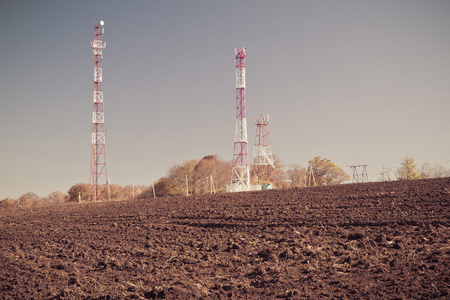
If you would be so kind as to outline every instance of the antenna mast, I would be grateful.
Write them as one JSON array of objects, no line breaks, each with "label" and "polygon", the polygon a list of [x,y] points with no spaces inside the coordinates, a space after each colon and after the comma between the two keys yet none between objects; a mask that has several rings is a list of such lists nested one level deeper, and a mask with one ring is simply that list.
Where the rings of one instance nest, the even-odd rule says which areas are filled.
[{"label": "antenna mast", "polygon": [[260,180],[266,181],[270,181],[274,173],[275,169],[273,158],[270,146],[268,137],[269,133],[267,126],[269,122],[269,116],[260,115],[257,120],[255,116],[255,124],[257,127],[254,145],[254,149],[252,159],[252,176],[256,176],[259,184]]},{"label": "antenna mast", "polygon": [[105,136],[104,119],[103,100],[102,77],[102,50],[107,46],[102,40],[102,36],[104,32],[104,22],[100,20],[100,24],[95,24],[95,37],[91,44],[94,55],[94,81],[93,104],[92,127],[91,158],[89,193],[89,201],[97,201],[109,198],[107,187],[109,183],[107,177],[105,153]]},{"label": "antenna mast", "polygon": [[242,191],[250,191],[250,171],[248,157],[247,128],[246,127],[246,98],[245,75],[245,59],[247,52],[245,46],[241,49],[235,49],[236,58],[235,62],[236,66],[236,124],[234,148],[232,166],[231,187],[231,191],[235,192]]}]

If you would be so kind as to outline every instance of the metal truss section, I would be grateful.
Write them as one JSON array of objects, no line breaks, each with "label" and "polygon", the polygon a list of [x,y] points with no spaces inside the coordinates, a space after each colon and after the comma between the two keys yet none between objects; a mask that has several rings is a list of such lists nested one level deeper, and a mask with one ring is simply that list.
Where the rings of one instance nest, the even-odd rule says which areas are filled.
[{"label": "metal truss section", "polygon": [[93,49],[94,56],[98,58],[96,59],[103,58],[102,53],[102,49]]},{"label": "metal truss section", "polygon": [[94,91],[93,96],[93,102],[96,103],[103,103],[103,93],[101,92]]},{"label": "metal truss section", "polygon": [[236,91],[236,118],[246,118],[246,90],[243,88],[237,88]]},{"label": "metal truss section", "polygon": [[247,143],[247,133],[246,122],[246,118],[238,118],[240,119],[236,119],[235,141],[236,142],[242,142]]},{"label": "metal truss section", "polygon": [[104,113],[102,112],[93,112],[93,118],[92,122],[95,123],[104,123]]},{"label": "metal truss section", "polygon": [[98,133],[92,133],[92,144],[103,144],[107,143],[105,141],[105,135],[104,133],[100,133],[96,132]]},{"label": "metal truss section", "polygon": [[256,147],[254,149],[252,160],[252,164],[255,165],[269,165],[275,168],[273,161],[273,158],[271,153],[270,150],[266,153],[266,149],[262,148]]},{"label": "metal truss section", "polygon": [[236,71],[236,88],[245,88],[245,68],[237,68]]},{"label": "metal truss section", "polygon": [[[92,42],[91,40],[91,45],[93,49],[93,51],[99,51],[100,51],[99,54],[101,54],[101,50],[102,48],[103,50],[106,46],[106,42],[104,42],[101,40],[93,40]],[[94,52],[95,55],[96,52]]]},{"label": "metal truss section", "polygon": [[102,68],[95,68],[94,71],[94,82],[102,82]]},{"label": "metal truss section", "polygon": [[234,148],[233,165],[235,167],[244,168],[249,167],[248,160],[248,144],[245,142],[235,142]]},{"label": "metal truss section", "polygon": [[245,167],[234,167],[232,170],[234,176],[234,181],[231,182],[230,191],[233,192],[249,191],[250,187],[247,178],[249,178],[249,168]]},{"label": "metal truss section", "polygon": [[[96,161],[94,159],[93,165],[95,165],[97,167],[95,171],[94,170],[94,174],[98,175],[101,174],[102,176],[105,169],[105,161],[100,158]],[[93,153],[96,154],[98,153]],[[97,157],[92,157],[95,158]]]}]

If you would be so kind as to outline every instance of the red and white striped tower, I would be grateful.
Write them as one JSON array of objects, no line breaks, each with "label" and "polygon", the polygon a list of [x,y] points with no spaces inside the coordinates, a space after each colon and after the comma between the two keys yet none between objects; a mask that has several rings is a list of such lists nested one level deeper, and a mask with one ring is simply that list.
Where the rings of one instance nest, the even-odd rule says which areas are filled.
[{"label": "red and white striped tower", "polygon": [[260,115],[257,120],[255,116],[255,125],[257,125],[256,133],[255,138],[254,149],[252,159],[252,176],[257,177],[258,184],[260,181],[268,183],[271,179],[275,170],[273,159],[268,137],[269,133],[267,126],[269,123],[269,116]]},{"label": "red and white striped tower", "polygon": [[105,153],[105,134],[104,119],[103,100],[102,77],[102,50],[107,46],[102,40],[102,36],[104,32],[104,22],[100,20],[100,24],[95,24],[95,38],[91,43],[94,55],[94,81],[93,104],[92,127],[91,158],[89,193],[89,201],[98,201],[108,199],[108,184]]},{"label": "red and white striped tower", "polygon": [[247,130],[246,125],[246,97],[245,74],[245,59],[247,52],[245,47],[242,49],[235,49],[236,59],[236,123],[235,138],[233,159],[232,164],[231,191],[235,192],[240,191],[250,191],[250,172],[248,156]]}]

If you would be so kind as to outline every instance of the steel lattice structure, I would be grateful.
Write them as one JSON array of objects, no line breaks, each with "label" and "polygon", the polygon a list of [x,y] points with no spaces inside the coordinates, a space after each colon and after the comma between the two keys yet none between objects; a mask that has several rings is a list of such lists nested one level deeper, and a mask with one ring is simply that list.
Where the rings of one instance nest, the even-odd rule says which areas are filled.
[{"label": "steel lattice structure", "polygon": [[102,40],[102,36],[104,32],[104,22],[101,20],[99,24],[95,24],[95,37],[91,44],[94,55],[94,81],[93,104],[92,127],[91,158],[89,193],[89,201],[97,201],[109,198],[108,189],[108,184],[105,153],[105,144],[106,146],[105,134],[103,100],[102,73],[102,50],[107,46]]},{"label": "steel lattice structure", "polygon": [[250,191],[250,170],[248,156],[248,147],[246,121],[246,96],[245,67],[245,60],[247,52],[245,47],[241,49],[235,49],[236,58],[235,62],[236,66],[236,124],[234,148],[232,166],[231,187],[231,191],[237,192],[238,191]]},{"label": "steel lattice structure", "polygon": [[254,145],[254,149],[252,159],[252,176],[256,176],[258,182],[262,181],[266,182],[270,181],[274,173],[275,169],[273,158],[270,146],[268,137],[269,133],[267,126],[269,123],[269,116],[260,115],[257,120],[255,116],[255,125],[257,126]]},{"label": "steel lattice structure", "polygon": [[[369,180],[367,172],[367,165],[355,165],[353,166],[349,166],[353,171],[352,183],[360,183],[369,182]],[[360,175],[358,172],[358,168],[360,168],[362,169],[362,173]]]}]

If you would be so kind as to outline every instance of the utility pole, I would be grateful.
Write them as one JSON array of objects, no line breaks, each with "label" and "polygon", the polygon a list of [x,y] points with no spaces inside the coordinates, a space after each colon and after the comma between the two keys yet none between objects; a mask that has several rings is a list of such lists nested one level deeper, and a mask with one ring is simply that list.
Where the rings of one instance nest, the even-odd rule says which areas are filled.
[{"label": "utility pole", "polygon": [[[309,165],[308,168],[307,172],[308,176],[308,187],[312,186],[311,185],[311,177],[313,180],[314,186],[318,186],[316,184],[315,177],[313,169],[311,165]],[[305,177],[305,187],[306,185],[306,175]]]},{"label": "utility pole", "polygon": [[388,180],[387,173],[384,166],[383,167],[383,172],[382,173],[383,177],[383,181],[387,182]]},{"label": "utility pole", "polygon": [[215,188],[215,187],[212,174],[210,176],[210,182],[211,194],[216,193]]},{"label": "utility pole", "polygon": [[154,198],[156,198],[155,189],[153,178],[152,176],[152,186],[153,194]]},{"label": "utility pole", "polygon": [[188,181],[188,177],[186,173],[186,196],[190,195],[189,194]]}]

